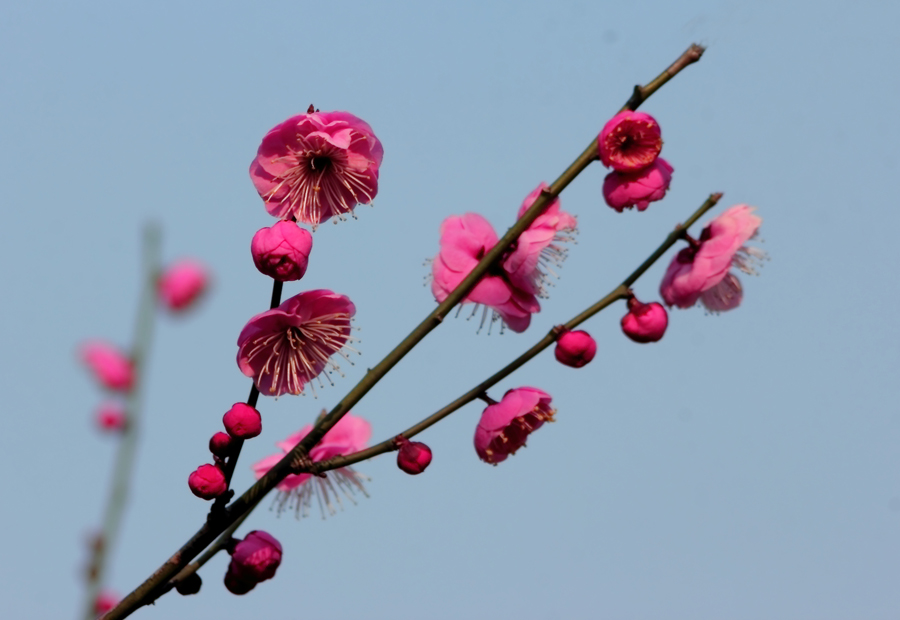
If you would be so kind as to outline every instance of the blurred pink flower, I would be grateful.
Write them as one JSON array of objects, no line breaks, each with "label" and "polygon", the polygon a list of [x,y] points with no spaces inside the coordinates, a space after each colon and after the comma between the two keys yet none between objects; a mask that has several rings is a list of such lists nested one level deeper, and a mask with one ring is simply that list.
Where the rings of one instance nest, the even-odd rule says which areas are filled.
[{"label": "blurred pink flower", "polygon": [[254,263],[260,272],[279,281],[296,281],[303,277],[307,269],[309,256],[313,244],[312,235],[306,230],[289,221],[282,220],[272,226],[260,229],[254,236],[251,243],[251,251]]},{"label": "blurred pink flower", "polygon": [[104,404],[99,407],[96,413],[95,418],[96,425],[101,431],[108,432],[120,432],[124,431],[127,423],[127,416],[124,406],[119,403],[110,402]]},{"label": "blurred pink flower", "polygon": [[244,594],[251,591],[258,583],[273,578],[282,560],[282,546],[275,538],[266,532],[259,530],[255,530],[248,533],[242,541],[238,541],[231,552],[231,559],[225,578],[225,585],[233,594]]},{"label": "blurred pink flower", "polygon": [[603,165],[621,172],[633,172],[646,167],[653,163],[659,155],[663,144],[660,127],[653,117],[645,113],[626,110],[617,114],[605,124],[598,138],[599,157]]},{"label": "blurred pink flower", "polygon": [[635,342],[644,343],[657,342],[663,337],[667,328],[668,320],[667,312],[661,304],[654,302],[647,304],[642,303],[632,296],[627,302],[628,312],[621,320],[621,327],[626,336]]},{"label": "blurred pink flower", "polygon": [[119,603],[119,597],[111,591],[107,590],[102,590],[97,596],[94,602],[94,612],[98,617],[112,610]]},{"label": "blurred pink flower", "polygon": [[158,284],[159,297],[164,306],[173,312],[180,312],[188,309],[206,292],[209,281],[208,271],[205,266],[193,259],[184,259],[174,263],[167,268],[160,277]]},{"label": "blurred pink flower", "polygon": [[661,200],[665,195],[669,187],[674,169],[663,158],[659,157],[647,167],[635,172],[628,173],[613,171],[606,176],[603,186],[603,193],[607,204],[618,212],[637,206],[638,211],[643,211],[648,207],[650,202]]},{"label": "blurred pink flower", "polygon": [[97,340],[86,342],[80,346],[80,355],[83,361],[92,372],[95,378],[101,385],[110,390],[126,392],[133,388],[134,378],[133,366],[129,358],[112,345],[102,341]]},{"label": "blurred pink flower", "polygon": [[733,266],[748,274],[756,274],[755,263],[765,259],[766,254],[759,249],[743,245],[756,235],[762,219],[753,214],[754,207],[743,204],[733,206],[714,219],[703,231],[698,241],[692,241],[691,246],[683,249],[673,258],[661,283],[660,294],[669,306],[684,308],[692,307],[698,300],[710,311],[719,312],[736,308],[742,300],[742,288],[740,282],[730,270]]},{"label": "blurred pink flower", "polygon": [[355,307],[348,297],[323,289],[301,293],[288,299],[276,308],[257,315],[250,320],[239,335],[237,361],[239,368],[246,376],[251,377],[262,395],[301,394],[304,386],[325,371],[328,382],[329,368],[339,372],[339,366],[330,359],[336,353],[347,359],[343,351],[351,337],[350,319],[355,315]]},{"label": "blurred pink flower", "polygon": [[496,465],[525,445],[528,435],[542,426],[546,422],[553,422],[555,410],[550,407],[552,397],[541,390],[529,386],[510,390],[505,394],[500,402],[489,405],[484,411],[475,431],[474,443],[477,454],[483,461]]},{"label": "blurred pink flower", "polygon": [[[298,517],[307,515],[311,505],[312,497],[316,497],[323,519],[326,510],[333,515],[336,511],[331,502],[332,495],[337,501],[339,506],[343,508],[338,489],[353,503],[356,490],[366,495],[363,482],[367,478],[349,467],[328,471],[324,478],[307,474],[290,474],[277,485],[279,512],[286,507],[294,509]],[[349,412],[326,433],[321,442],[310,450],[309,457],[314,462],[323,461],[339,455],[346,455],[363,449],[371,437],[371,426],[369,422]],[[301,441],[312,429],[314,425],[307,425],[283,441],[276,444],[282,451],[265,458],[252,466],[257,480],[263,476]]]},{"label": "blurred pink flower", "polygon": [[383,156],[383,147],[367,123],[347,112],[314,112],[294,116],[276,126],[266,134],[250,167],[250,176],[269,213],[281,219],[294,219],[298,222],[316,226],[333,216],[343,219],[358,203],[369,204],[377,194],[379,169]]},{"label": "blurred pink flower", "polygon": [[558,338],[554,353],[556,358],[561,363],[568,366],[576,368],[582,367],[591,362],[595,356],[597,349],[596,341],[585,331],[579,330],[577,331],[568,331]]}]

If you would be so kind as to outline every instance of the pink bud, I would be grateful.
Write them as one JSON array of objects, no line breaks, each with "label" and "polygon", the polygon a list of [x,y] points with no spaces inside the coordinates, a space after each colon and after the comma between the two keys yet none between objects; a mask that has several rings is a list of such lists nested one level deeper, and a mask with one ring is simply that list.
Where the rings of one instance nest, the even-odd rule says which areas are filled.
[{"label": "pink bud", "polygon": [[123,406],[117,403],[104,403],[97,411],[95,417],[95,422],[100,430],[108,432],[119,432],[124,431],[127,422],[127,418],[125,410]]},{"label": "pink bud", "polygon": [[232,439],[229,434],[222,432],[216,432],[211,438],[209,442],[209,449],[212,454],[220,458],[225,458],[228,454],[231,445]]},{"label": "pink bud", "polygon": [[576,368],[582,367],[589,363],[594,357],[597,350],[597,346],[595,341],[586,331],[569,331],[565,333],[558,339],[555,351],[555,357],[562,364]]},{"label": "pink bud", "polygon": [[416,475],[422,473],[428,466],[432,459],[432,451],[426,444],[419,442],[411,442],[404,437],[400,436],[395,440],[400,446],[398,453],[397,462],[398,467],[405,472],[411,475]]},{"label": "pink bud", "polygon": [[202,499],[209,500],[219,496],[227,490],[227,486],[224,473],[217,466],[208,464],[202,465],[189,476],[189,486],[193,494]]},{"label": "pink bud", "polygon": [[235,403],[231,409],[223,416],[223,421],[228,434],[237,439],[247,439],[255,437],[259,435],[262,429],[260,413],[254,408],[244,403]]},{"label": "pink bud", "polygon": [[94,613],[98,616],[105,614],[113,609],[117,604],[119,600],[118,596],[110,591],[101,591],[97,596],[94,602]]},{"label": "pink bud", "polygon": [[667,313],[664,307],[656,302],[645,304],[632,297],[628,301],[629,312],[621,319],[622,331],[632,340],[639,343],[646,343],[659,341],[663,336],[666,330],[668,321]]},{"label": "pink bud", "polygon": [[133,387],[134,379],[133,366],[128,357],[110,344],[100,341],[89,341],[81,346],[80,353],[82,359],[92,372],[99,383],[108,389],[127,392]]},{"label": "pink bud", "polygon": [[225,578],[225,585],[233,594],[243,594],[253,589],[257,583],[270,579],[274,576],[282,558],[282,548],[279,542],[269,534],[263,531],[256,530],[248,533],[244,540],[237,543],[231,553],[232,557]]},{"label": "pink bud", "polygon": [[302,279],[307,269],[309,256],[312,246],[312,234],[290,221],[282,220],[270,227],[260,229],[254,236],[251,243],[251,251],[254,263],[260,272],[277,280],[284,281],[292,281]]},{"label": "pink bud", "polygon": [[158,282],[159,297],[164,306],[174,312],[186,311],[206,291],[209,280],[206,267],[194,260],[186,259],[174,263],[162,274]]},{"label": "pink bud", "polygon": [[603,193],[607,204],[618,212],[637,206],[638,211],[643,211],[648,207],[650,202],[661,200],[665,195],[669,187],[674,169],[661,157],[649,166],[636,172],[628,173],[613,171],[606,176],[603,186]]}]

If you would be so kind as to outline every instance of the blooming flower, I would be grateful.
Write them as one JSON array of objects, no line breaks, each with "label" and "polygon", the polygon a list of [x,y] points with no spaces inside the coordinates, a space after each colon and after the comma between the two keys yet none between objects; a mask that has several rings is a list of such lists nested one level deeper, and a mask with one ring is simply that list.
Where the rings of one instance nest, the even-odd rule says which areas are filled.
[{"label": "blooming flower", "polygon": [[621,327],[626,336],[635,342],[642,343],[657,342],[662,338],[667,328],[668,318],[665,308],[657,302],[646,304],[640,302],[632,296],[627,302],[628,312],[621,320]]},{"label": "blooming flower", "polygon": [[541,390],[530,387],[523,387],[508,391],[499,403],[490,404],[484,411],[476,428],[474,439],[475,451],[483,461],[496,465],[525,445],[528,435],[542,426],[546,422],[552,422],[555,412],[550,406],[551,396]]},{"label": "blooming flower", "polygon": [[603,193],[607,204],[618,212],[637,206],[638,211],[643,211],[648,207],[650,202],[661,200],[665,196],[671,181],[673,169],[667,161],[659,156],[652,164],[638,171],[629,173],[613,171],[606,176],[603,186]]},{"label": "blooming flower", "polygon": [[427,445],[421,442],[412,442],[400,435],[394,439],[395,445],[399,445],[397,460],[398,467],[403,471],[411,475],[416,475],[422,473],[428,466],[432,460],[432,451]]},{"label": "blooming flower", "polygon": [[266,532],[258,530],[253,530],[245,538],[236,544],[231,552],[231,559],[225,578],[225,585],[233,594],[244,594],[254,588],[258,583],[273,578],[281,562],[283,549],[280,543],[272,536]]},{"label": "blooming flower", "polygon": [[208,287],[209,277],[206,267],[193,259],[185,259],[174,263],[160,275],[158,283],[159,298],[165,307],[174,312],[184,311],[191,307],[202,295]]},{"label": "blooming flower", "polygon": [[120,432],[124,431],[127,423],[127,417],[125,409],[121,404],[110,402],[100,406],[95,415],[95,421],[99,429],[106,432]]},{"label": "blooming flower", "polygon": [[223,423],[229,435],[237,439],[249,439],[257,436],[262,432],[261,416],[258,410],[247,404],[239,402],[234,404],[230,410],[223,415]]},{"label": "blooming flower", "polygon": [[204,464],[190,474],[188,482],[191,490],[194,495],[205,500],[209,500],[219,496],[227,490],[227,485],[224,474],[220,468],[214,465],[208,464]]},{"label": "blooming flower", "polygon": [[692,307],[698,300],[709,310],[715,312],[730,310],[738,306],[742,298],[742,288],[740,282],[730,270],[733,266],[748,274],[756,274],[755,263],[766,258],[765,253],[756,248],[743,245],[756,235],[762,219],[753,214],[754,207],[743,204],[733,206],[712,221],[703,231],[698,241],[693,241],[691,246],[683,249],[673,258],[661,283],[660,294],[669,306],[684,308]]},{"label": "blooming flower", "polygon": [[333,216],[343,219],[358,203],[369,204],[377,194],[379,169],[383,156],[383,147],[367,123],[347,112],[314,112],[311,106],[309,113],[294,116],[276,126],[266,134],[250,167],[251,180],[265,203],[266,210],[273,216],[316,226]]},{"label": "blooming flower", "polygon": [[80,348],[80,354],[83,361],[93,373],[96,380],[107,389],[126,392],[133,388],[134,378],[133,367],[129,358],[112,345],[101,341],[90,341],[83,344]]},{"label": "blooming flower", "polygon": [[305,292],[290,298],[276,308],[257,315],[250,320],[239,335],[237,361],[239,367],[246,376],[251,377],[262,394],[277,396],[287,393],[300,395],[304,386],[325,371],[328,378],[328,368],[339,371],[339,366],[330,359],[335,353],[347,358],[343,351],[350,339],[350,319],[355,315],[355,307],[347,297],[325,289]]},{"label": "blooming flower", "polygon": [[251,243],[251,251],[254,263],[260,272],[279,281],[293,281],[301,279],[306,271],[313,241],[312,236],[308,231],[289,221],[279,221],[273,226],[260,229],[254,236]]},{"label": "blooming flower", "polygon": [[554,353],[557,360],[562,364],[576,368],[582,367],[589,363],[595,356],[597,349],[596,341],[584,330],[566,331],[557,341]]},{"label": "blooming flower", "polygon": [[655,119],[647,113],[626,110],[617,114],[605,124],[598,138],[599,157],[604,166],[611,167],[620,172],[633,172],[649,166],[657,159],[662,147],[661,129]]},{"label": "blooming flower", "polygon": [[[331,501],[332,496],[343,509],[338,489],[354,504],[354,497],[356,490],[366,495],[363,485],[365,477],[348,466],[327,472],[323,478],[305,473],[287,475],[276,488],[280,494],[276,500],[279,511],[288,508],[294,509],[298,517],[307,515],[314,495],[324,519],[326,509],[332,516],[336,512]],[[363,418],[347,413],[324,436],[321,442],[310,450],[309,457],[314,462],[326,460],[336,456],[349,454],[364,449],[371,436],[371,425]],[[265,458],[252,466],[257,479],[263,476],[304,438],[312,429],[313,425],[307,425],[283,441],[276,444],[282,451]]]}]

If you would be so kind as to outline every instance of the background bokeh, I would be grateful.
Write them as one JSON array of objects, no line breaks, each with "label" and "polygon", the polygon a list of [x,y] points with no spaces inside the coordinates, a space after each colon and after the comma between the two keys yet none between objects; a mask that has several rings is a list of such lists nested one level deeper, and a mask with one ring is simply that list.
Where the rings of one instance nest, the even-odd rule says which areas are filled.
[{"label": "background bokeh", "polygon": [[[602,3],[529,1],[488,3],[346,2],[9,2],[0,7],[0,256],[3,297],[0,462],[4,471],[0,597],[4,618],[72,618],[80,614],[85,544],[105,501],[114,443],[94,430],[90,418],[101,397],[74,356],[79,341],[94,336],[129,343],[137,295],[140,228],[150,218],[163,223],[166,260],[195,255],[215,270],[215,288],[201,308],[181,320],[161,319],[149,368],[146,419],[122,542],[112,560],[111,588],[125,595],[202,524],[208,505],[189,494],[186,475],[209,458],[206,444],[228,406],[246,397],[250,383],[235,366],[236,337],[247,318],[267,307],[271,283],[255,271],[248,252],[252,232],[270,223],[246,171],[265,130],[310,105],[351,111],[371,123],[386,150],[376,206],[358,208],[358,220],[319,228],[307,278],[286,287],[286,295],[322,286],[350,296],[356,304],[362,357],[335,386],[306,397],[263,401],[264,434],[247,444],[235,480],[239,491],[251,484],[250,464],[275,450],[273,444],[333,404],[435,305],[424,281],[443,217],[477,210],[505,231],[527,192],[562,171],[628,97],[633,85],[656,76],[693,40],[708,46],[707,54],[643,106],[660,121],[675,176],[668,197],[644,213],[616,214],[601,201],[602,168],[596,163],[563,194],[563,207],[578,215],[581,231],[557,286],[526,334],[476,335],[474,321],[448,320],[356,407],[381,440],[442,406],[612,288],[712,191],[725,191],[722,208],[741,201],[758,206],[770,261],[759,278],[744,278],[746,300],[737,311],[713,317],[698,309],[671,312],[670,331],[659,345],[635,345],[620,334],[621,303],[585,324],[601,349],[592,365],[572,371],[545,353],[493,391],[531,384],[553,393],[559,421],[536,432],[525,451],[495,468],[478,461],[470,443],[481,405],[472,404],[423,435],[436,457],[424,476],[407,477],[388,455],[361,466],[371,497],[325,521],[269,511],[268,499],[241,530],[264,528],[283,542],[286,556],[276,578],[241,598],[222,587],[227,557],[218,557],[203,569],[204,588],[198,597],[167,596],[134,617],[165,619],[559,617],[708,619],[897,618],[900,606],[900,452],[897,209],[900,6],[888,3],[711,1]],[[635,286],[640,298],[654,299],[668,256]]]}]

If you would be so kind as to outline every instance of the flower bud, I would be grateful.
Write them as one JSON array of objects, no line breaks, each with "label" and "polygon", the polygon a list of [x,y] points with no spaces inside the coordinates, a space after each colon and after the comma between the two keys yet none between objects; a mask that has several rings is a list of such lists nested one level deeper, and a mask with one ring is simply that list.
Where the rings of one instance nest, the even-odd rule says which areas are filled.
[{"label": "flower bud", "polygon": [[242,595],[247,593],[255,587],[257,582],[253,581],[244,581],[229,567],[224,579],[224,586],[233,594],[238,595]]},{"label": "flower bud", "polygon": [[118,603],[119,599],[117,595],[109,591],[101,591],[94,601],[94,613],[98,616],[105,614],[113,609]]},{"label": "flower bud", "polygon": [[202,579],[198,573],[194,572],[186,578],[178,582],[175,588],[178,593],[184,596],[197,594],[200,590],[202,585]]},{"label": "flower bud", "polygon": [[401,445],[398,452],[397,463],[398,467],[405,472],[411,475],[416,475],[422,473],[428,466],[432,459],[432,451],[426,444],[419,442],[411,442],[400,435],[395,441]]},{"label": "flower bud", "polygon": [[285,281],[301,280],[307,269],[309,256],[312,246],[312,234],[290,221],[282,220],[271,227],[259,229],[251,241],[251,251],[254,263],[260,272],[276,280]]},{"label": "flower bud", "polygon": [[96,380],[104,387],[110,390],[128,392],[133,387],[134,379],[133,367],[129,358],[112,345],[101,341],[89,341],[81,346],[80,355],[83,361],[92,372]]},{"label": "flower bud", "polygon": [[625,173],[614,171],[606,176],[603,186],[603,194],[606,201],[609,206],[619,212],[636,206],[639,211],[645,211],[650,202],[661,200],[665,195],[669,187],[674,169],[667,161],[660,157],[648,167],[632,173]]},{"label": "flower bud", "polygon": [[166,308],[174,312],[180,312],[189,309],[207,289],[209,279],[206,267],[194,260],[186,259],[172,264],[160,277],[158,283],[159,299]]},{"label": "flower bud", "polygon": [[220,458],[225,458],[228,454],[232,442],[232,438],[229,434],[222,432],[216,432],[211,438],[209,442],[209,449],[212,454]]},{"label": "flower bud", "polygon": [[259,435],[262,429],[260,413],[253,407],[244,403],[235,403],[231,409],[223,416],[223,422],[228,434],[237,439],[247,439],[255,437]]},{"label": "flower bud", "polygon": [[597,350],[597,346],[595,341],[587,332],[579,330],[580,331],[569,331],[565,333],[558,339],[555,350],[555,357],[562,364],[576,368],[582,367],[589,363],[594,357]]},{"label": "flower bud", "polygon": [[202,499],[209,500],[219,496],[227,490],[227,486],[224,474],[221,469],[213,465],[203,464],[189,476],[189,486],[193,494]]},{"label": "flower bud", "polygon": [[282,557],[282,547],[276,539],[264,531],[253,530],[244,539],[236,544],[231,552],[232,557],[225,578],[225,585],[233,594],[243,594],[250,591],[256,584],[274,577]]},{"label": "flower bud", "polygon": [[632,297],[628,301],[629,312],[622,318],[621,323],[622,329],[626,336],[637,343],[646,343],[659,341],[663,336],[666,330],[668,321],[667,313],[664,307],[656,302],[645,304]]},{"label": "flower bud", "polygon": [[95,415],[95,423],[100,430],[106,432],[120,432],[124,431],[127,424],[127,418],[125,410],[123,406],[117,403],[107,403],[102,405],[97,411]]}]

